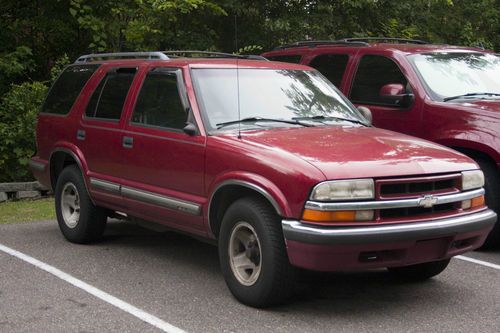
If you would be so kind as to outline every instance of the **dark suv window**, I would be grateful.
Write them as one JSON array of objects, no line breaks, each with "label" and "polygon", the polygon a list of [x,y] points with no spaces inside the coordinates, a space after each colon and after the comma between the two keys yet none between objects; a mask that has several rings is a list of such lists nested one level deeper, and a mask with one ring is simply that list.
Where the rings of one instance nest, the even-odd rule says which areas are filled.
[{"label": "dark suv window", "polygon": [[184,107],[179,93],[177,75],[175,71],[167,71],[159,69],[158,71],[153,70],[146,77],[138,97],[132,118],[132,123],[175,129],[182,129],[186,126],[187,114]]},{"label": "dark suv window", "polygon": [[310,62],[309,66],[313,67],[319,71],[325,76],[337,87],[339,87],[341,83],[349,58],[349,56],[344,54],[327,54],[323,55],[320,55],[316,57]]},{"label": "dark suv window", "polygon": [[49,93],[41,109],[41,112],[61,115],[69,113],[75,101],[85,84],[97,69],[100,65],[76,65],[67,67],[58,78],[51,88]]},{"label": "dark suv window", "polygon": [[86,110],[86,117],[116,120],[119,120],[121,115],[124,103],[129,90],[134,78],[136,72],[136,68],[120,68],[118,69],[114,69],[107,73],[93,93]]},{"label": "dark suv window", "polygon": [[300,55],[283,55],[279,56],[271,56],[265,57],[269,60],[274,61],[286,62],[291,63],[300,63],[302,56]]},{"label": "dark suv window", "polygon": [[386,57],[374,55],[366,55],[361,59],[353,84],[350,97],[353,102],[363,104],[386,105],[394,106],[394,102],[388,101],[380,95],[380,90],[383,85],[390,84],[399,83],[406,87],[408,82],[396,63]]}]

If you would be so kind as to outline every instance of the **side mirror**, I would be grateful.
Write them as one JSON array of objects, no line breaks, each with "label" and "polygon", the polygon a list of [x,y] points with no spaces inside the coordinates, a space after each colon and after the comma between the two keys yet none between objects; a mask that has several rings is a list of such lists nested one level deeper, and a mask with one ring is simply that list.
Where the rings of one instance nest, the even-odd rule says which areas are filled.
[{"label": "side mirror", "polygon": [[197,127],[192,123],[190,122],[189,121],[183,129],[184,133],[185,133],[190,136],[194,136],[194,135],[198,134],[198,132]]},{"label": "side mirror", "polygon": [[406,89],[402,84],[398,83],[392,84],[387,84],[381,87],[379,94],[385,100],[389,101],[395,105],[395,106],[406,107],[410,106],[414,99],[414,95],[410,93],[406,93]]},{"label": "side mirror", "polygon": [[370,126],[372,125],[372,113],[370,109],[366,107],[362,106],[357,107],[357,108],[360,112],[365,118]]}]

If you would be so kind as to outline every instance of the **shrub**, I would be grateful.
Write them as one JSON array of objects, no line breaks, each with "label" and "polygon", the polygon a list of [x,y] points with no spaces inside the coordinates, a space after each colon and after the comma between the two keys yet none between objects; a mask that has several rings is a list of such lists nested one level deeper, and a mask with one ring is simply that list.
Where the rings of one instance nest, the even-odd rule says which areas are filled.
[{"label": "shrub", "polygon": [[47,91],[47,87],[42,82],[26,82],[19,85],[12,85],[10,90],[4,95],[0,101],[0,182],[22,181],[26,181],[34,179],[28,168],[28,164],[29,160],[36,150],[35,143],[35,129],[38,110],[42,103]]}]

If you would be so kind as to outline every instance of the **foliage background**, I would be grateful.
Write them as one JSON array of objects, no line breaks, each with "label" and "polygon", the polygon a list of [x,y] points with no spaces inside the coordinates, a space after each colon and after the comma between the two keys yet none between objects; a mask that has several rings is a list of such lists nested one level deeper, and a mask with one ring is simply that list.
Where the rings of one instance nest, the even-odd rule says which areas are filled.
[{"label": "foliage background", "polygon": [[[259,53],[284,43],[307,39],[334,39],[346,37],[373,36],[416,38],[432,42],[484,47],[498,51],[500,47],[500,0],[299,0],[42,0],[1,0],[0,5],[0,182],[29,180],[31,176],[26,166],[30,156],[35,152],[34,131],[37,111],[51,82],[64,65],[85,53],[109,51],[194,49],[218,51]],[[238,48],[235,41],[235,17],[238,24]]]}]

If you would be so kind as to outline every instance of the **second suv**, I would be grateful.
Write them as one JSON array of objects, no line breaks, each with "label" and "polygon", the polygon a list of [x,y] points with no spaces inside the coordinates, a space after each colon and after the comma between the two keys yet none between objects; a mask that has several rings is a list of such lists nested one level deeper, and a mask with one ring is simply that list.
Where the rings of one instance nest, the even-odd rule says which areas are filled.
[{"label": "second suv", "polygon": [[425,279],[437,275],[446,268],[451,257],[479,247],[495,223],[497,215],[484,204],[483,174],[472,160],[461,154],[430,142],[372,127],[363,115],[327,80],[312,68],[300,65],[244,59],[175,58],[158,52],[132,54],[88,55],[66,68],[51,88],[38,118],[37,135],[37,154],[31,161],[31,169],[41,183],[54,189],[57,220],[63,235],[71,242],[84,243],[94,241],[102,235],[108,217],[118,212],[133,219],[150,221],[218,243],[221,269],[230,291],[241,301],[252,306],[265,306],[286,300],[292,294],[297,267],[322,271],[351,270],[387,267],[396,276],[411,279]]},{"label": "second suv", "polygon": [[[373,124],[377,126],[430,140],[457,150],[471,157],[480,165],[486,176],[486,199],[488,206],[500,213],[500,56],[490,51],[474,48],[428,44],[422,41],[390,38],[352,38],[335,41],[305,41],[279,47],[262,55],[271,60],[299,63],[315,67],[347,96],[355,105],[369,107],[373,114]],[[500,226],[497,225],[487,240],[487,246],[500,246]]]}]

